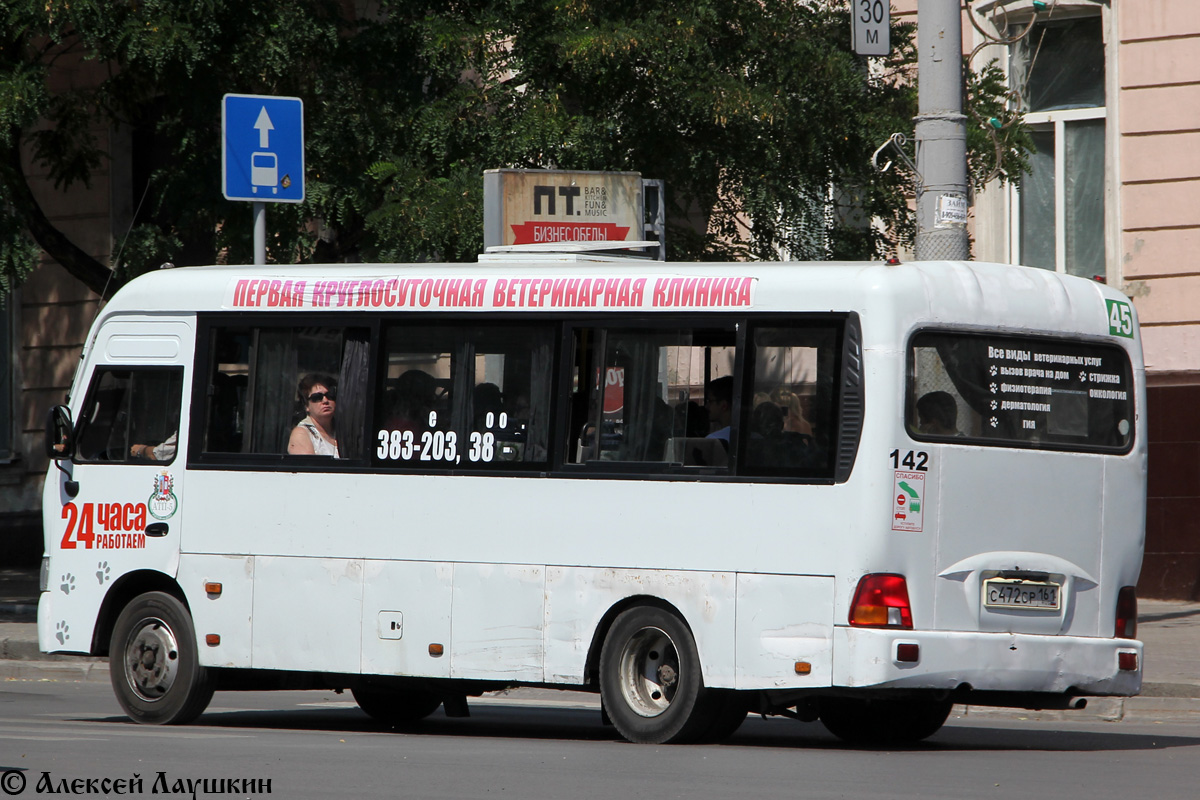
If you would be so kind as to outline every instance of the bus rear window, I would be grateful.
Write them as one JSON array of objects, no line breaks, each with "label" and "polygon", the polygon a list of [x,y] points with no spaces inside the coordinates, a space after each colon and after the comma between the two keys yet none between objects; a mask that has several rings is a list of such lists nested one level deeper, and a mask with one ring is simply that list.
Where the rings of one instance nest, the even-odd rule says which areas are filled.
[{"label": "bus rear window", "polygon": [[920,332],[911,339],[908,361],[907,429],[914,438],[1042,449],[1112,452],[1125,452],[1132,446],[1134,418],[1134,389],[1129,359],[1121,348],[1110,345],[1036,337],[1015,337],[943,332]]}]

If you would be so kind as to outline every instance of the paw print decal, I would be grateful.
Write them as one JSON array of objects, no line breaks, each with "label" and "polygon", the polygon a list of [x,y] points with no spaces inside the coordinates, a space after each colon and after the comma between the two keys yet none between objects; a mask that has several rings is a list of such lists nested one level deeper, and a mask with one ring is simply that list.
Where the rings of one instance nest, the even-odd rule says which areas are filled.
[{"label": "paw print decal", "polygon": [[70,573],[66,573],[61,578],[62,582],[59,588],[67,595],[69,595],[71,591],[75,589],[75,576]]},{"label": "paw print decal", "polygon": [[64,620],[57,623],[55,635],[60,645],[63,645],[70,638],[69,631],[69,626]]},{"label": "paw print decal", "polygon": [[107,561],[99,562],[97,572],[95,573],[100,585],[103,585],[106,581],[111,580],[111,569]]}]

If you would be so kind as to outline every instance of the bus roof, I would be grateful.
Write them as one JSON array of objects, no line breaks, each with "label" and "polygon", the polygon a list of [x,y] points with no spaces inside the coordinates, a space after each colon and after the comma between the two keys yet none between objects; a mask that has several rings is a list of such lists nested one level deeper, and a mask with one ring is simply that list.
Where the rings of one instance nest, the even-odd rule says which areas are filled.
[{"label": "bus roof", "polygon": [[870,345],[869,329],[876,328],[894,343],[896,333],[927,325],[1109,336],[1105,299],[1129,304],[1127,297],[1102,283],[1039,269],[978,262],[912,262],[895,265],[857,262],[767,262],[709,263],[595,260],[579,255],[546,262],[538,259],[493,260],[486,263],[438,264],[334,264],[265,266],[239,265],[174,268],[145,274],[122,288],[103,310],[101,319],[114,315],[235,311],[386,312],[430,312],[581,313],[689,311],[702,312],[858,312],[874,321],[864,325],[865,344]]}]

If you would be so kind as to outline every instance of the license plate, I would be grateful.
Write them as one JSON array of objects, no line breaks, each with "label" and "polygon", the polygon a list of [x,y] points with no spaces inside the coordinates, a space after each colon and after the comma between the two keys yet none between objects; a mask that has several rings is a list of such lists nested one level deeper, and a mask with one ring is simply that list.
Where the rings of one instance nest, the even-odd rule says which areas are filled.
[{"label": "license plate", "polygon": [[984,606],[995,608],[1025,608],[1050,611],[1057,611],[1060,607],[1060,585],[1051,583],[1014,580],[992,579],[984,581]]}]

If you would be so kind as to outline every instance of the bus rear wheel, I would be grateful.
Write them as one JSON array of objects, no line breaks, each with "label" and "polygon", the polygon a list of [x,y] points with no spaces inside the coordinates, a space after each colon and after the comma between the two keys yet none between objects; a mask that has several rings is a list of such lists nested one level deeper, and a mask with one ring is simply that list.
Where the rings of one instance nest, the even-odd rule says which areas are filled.
[{"label": "bus rear wheel", "polygon": [[922,741],[935,733],[942,727],[949,715],[953,704],[950,700],[940,700],[929,697],[904,697],[883,699],[827,698],[821,701],[820,716],[822,724],[834,735],[850,744],[873,746],[906,745]]},{"label": "bus rear wheel", "polygon": [[402,726],[416,723],[434,713],[442,703],[442,697],[423,689],[387,689],[370,685],[360,685],[351,690],[355,700],[361,709],[372,718],[391,726]]},{"label": "bus rear wheel", "polygon": [[214,685],[211,675],[199,662],[195,631],[188,609],[178,598],[162,592],[150,592],[138,596],[125,607],[117,618],[110,641],[110,678],[117,700],[130,718],[142,724],[184,724],[193,720],[203,712],[212,698]]},{"label": "bus rear wheel", "polygon": [[616,618],[605,639],[601,653],[599,674],[602,704],[609,718],[622,736],[632,742],[661,744],[691,742],[703,736],[713,722],[713,699],[703,685],[697,649],[690,630],[676,615],[657,607],[639,606],[624,611]]}]

